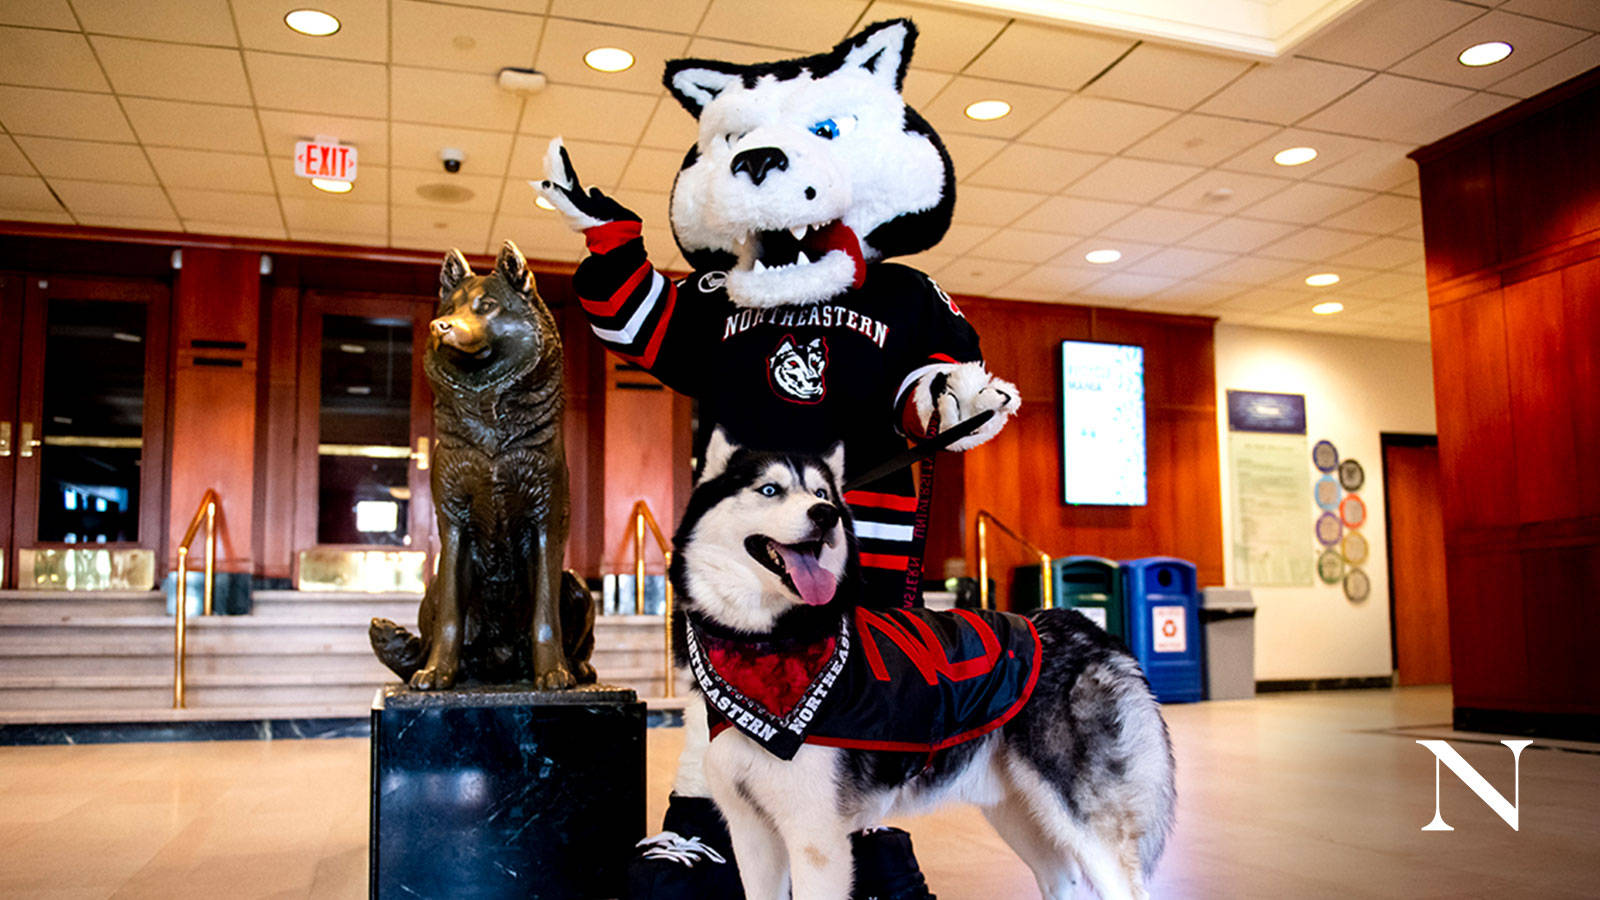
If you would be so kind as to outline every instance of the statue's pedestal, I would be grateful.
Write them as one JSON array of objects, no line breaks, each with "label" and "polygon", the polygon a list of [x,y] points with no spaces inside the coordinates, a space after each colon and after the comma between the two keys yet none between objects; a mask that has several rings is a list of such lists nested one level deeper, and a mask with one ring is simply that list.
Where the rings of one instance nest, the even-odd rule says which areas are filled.
[{"label": "statue's pedestal", "polygon": [[595,687],[565,692],[539,692],[507,686],[421,692],[393,685],[379,694],[372,713],[372,781],[369,891],[375,898],[607,898],[621,894],[624,864],[645,832],[645,707],[632,690]]}]

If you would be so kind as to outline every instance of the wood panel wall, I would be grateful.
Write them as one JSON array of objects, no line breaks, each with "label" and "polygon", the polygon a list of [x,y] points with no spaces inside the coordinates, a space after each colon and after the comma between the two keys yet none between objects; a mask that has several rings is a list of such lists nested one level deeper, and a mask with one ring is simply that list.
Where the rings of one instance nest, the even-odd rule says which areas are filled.
[{"label": "wood panel wall", "polygon": [[[962,297],[958,303],[979,334],[989,369],[1017,384],[1023,396],[1023,411],[992,442],[965,454],[958,467],[962,502],[956,505],[938,495],[952,487],[940,477],[935,496],[940,515],[929,550],[949,547],[950,509],[958,511],[968,574],[977,574],[973,518],[979,509],[987,509],[1053,555],[1089,554],[1121,559],[1167,554],[1195,562],[1201,584],[1222,584],[1224,567],[1212,319],[1149,314],[1119,310]],[[1068,339],[1135,344],[1145,348],[1149,503],[1141,507],[1074,507],[1062,503],[1059,342]],[[1010,577],[993,569],[996,562],[1026,563],[1026,557],[992,538],[991,575],[1004,588]],[[937,573],[942,560],[931,556],[930,570]]]},{"label": "wood panel wall", "polygon": [[1600,69],[1413,154],[1420,165],[1438,418],[1454,696],[1458,727],[1507,728],[1590,735],[1600,734],[1600,668],[1589,663],[1595,631],[1591,606],[1600,582],[1600,472],[1590,458],[1600,436],[1600,166]]}]

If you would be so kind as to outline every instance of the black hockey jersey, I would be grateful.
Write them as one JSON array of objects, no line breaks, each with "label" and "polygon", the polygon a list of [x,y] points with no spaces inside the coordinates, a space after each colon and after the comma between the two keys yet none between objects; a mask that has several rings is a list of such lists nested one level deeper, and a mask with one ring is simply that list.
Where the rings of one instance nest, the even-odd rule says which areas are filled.
[{"label": "black hockey jersey", "polygon": [[[699,456],[715,426],[721,425],[736,444],[761,449],[825,454],[836,440],[845,442],[847,480],[904,450],[907,442],[898,426],[907,388],[932,365],[982,360],[977,335],[951,299],[929,277],[911,268],[891,263],[868,264],[863,284],[819,305],[756,309],[735,306],[725,293],[723,271],[697,272],[675,285],[649,265],[636,222],[618,222],[588,230],[591,253],[580,266],[573,282],[594,332],[608,348],[645,369],[669,387],[699,401],[699,426],[694,443]],[[916,539],[917,492],[909,469],[847,494],[861,548],[861,564],[876,597],[898,603],[909,565],[920,572],[921,542]]]}]

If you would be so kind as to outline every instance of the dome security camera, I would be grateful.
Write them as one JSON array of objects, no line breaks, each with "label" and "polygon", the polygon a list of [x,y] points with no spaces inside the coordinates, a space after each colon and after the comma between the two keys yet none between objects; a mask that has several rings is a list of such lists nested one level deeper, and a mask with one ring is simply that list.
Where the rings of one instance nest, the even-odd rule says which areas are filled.
[{"label": "dome security camera", "polygon": [[462,150],[451,147],[447,147],[440,150],[439,154],[443,167],[447,173],[454,174],[459,172],[466,156]]}]

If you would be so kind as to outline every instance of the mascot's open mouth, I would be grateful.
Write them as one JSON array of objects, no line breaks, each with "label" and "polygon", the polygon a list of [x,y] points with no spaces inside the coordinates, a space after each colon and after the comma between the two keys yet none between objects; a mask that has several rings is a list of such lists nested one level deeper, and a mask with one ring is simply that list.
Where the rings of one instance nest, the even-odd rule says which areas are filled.
[{"label": "mascot's open mouth", "polygon": [[822,567],[820,558],[826,543],[820,539],[789,544],[783,544],[762,535],[752,535],[745,540],[746,551],[762,565],[779,576],[787,587],[796,593],[805,604],[815,606],[824,605],[831,600],[837,588],[838,582],[834,574]]},{"label": "mascot's open mouth", "polygon": [[740,254],[741,266],[753,272],[762,272],[818,262],[831,252],[837,251],[845,253],[853,260],[856,272],[855,285],[859,287],[865,276],[865,262],[858,237],[853,230],[838,220],[816,225],[798,225],[786,229],[757,231],[746,238]]}]

